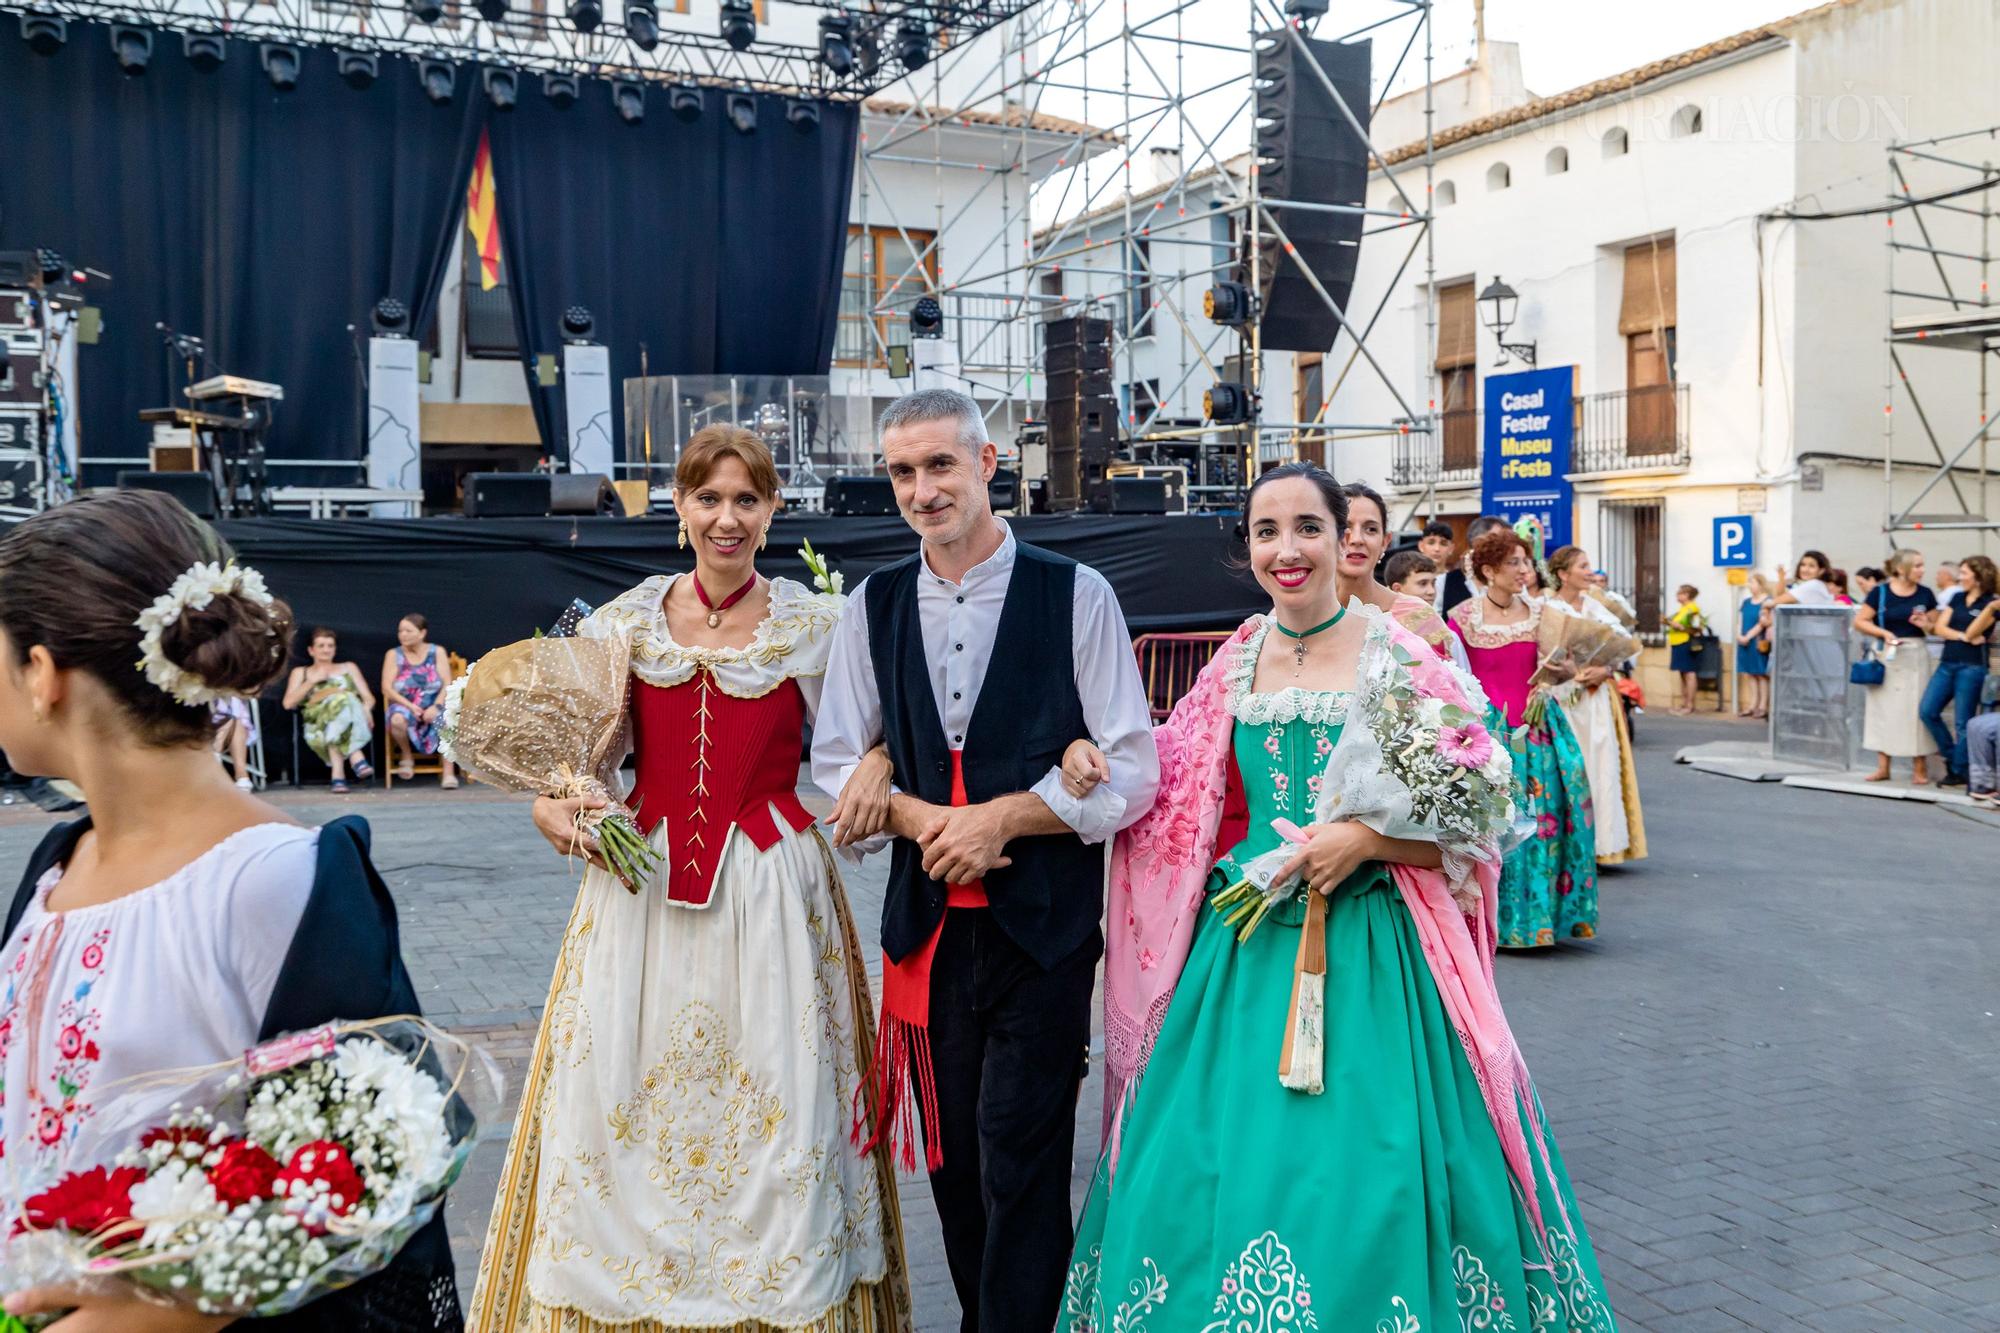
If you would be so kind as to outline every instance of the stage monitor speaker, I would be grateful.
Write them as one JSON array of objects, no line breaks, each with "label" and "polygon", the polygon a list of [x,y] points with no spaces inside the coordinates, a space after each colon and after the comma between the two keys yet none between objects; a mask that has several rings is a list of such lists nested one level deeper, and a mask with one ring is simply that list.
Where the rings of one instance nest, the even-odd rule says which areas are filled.
[{"label": "stage monitor speaker", "polygon": [[549,513],[556,515],[622,516],[624,509],[610,476],[598,473],[564,473],[550,476]]},{"label": "stage monitor speaker", "polygon": [[512,517],[541,517],[550,514],[552,496],[550,474],[537,472],[489,472],[467,474],[464,483],[463,514],[469,518]]},{"label": "stage monitor speaker", "polygon": [[995,511],[1014,510],[1021,506],[1021,486],[1019,472],[1006,468],[996,468],[995,474],[988,483],[989,506]]},{"label": "stage monitor speaker", "polygon": [[[1363,131],[1369,126],[1372,48],[1367,40],[1343,43],[1305,39],[1289,29],[1260,33],[1256,40],[1256,159],[1261,191],[1271,200],[1358,206],[1366,202],[1368,146],[1326,87],[1329,82]],[[1259,260],[1260,342],[1266,350],[1324,351],[1333,344],[1341,324],[1311,279],[1344,311],[1351,295],[1363,219],[1360,214],[1273,207],[1273,213],[1291,243],[1290,251],[1273,236],[1266,237]],[[1248,282],[1251,268],[1247,249],[1239,257],[1238,280]]]},{"label": "stage monitor speaker", "polygon": [[1110,491],[1113,497],[1113,511],[1122,514],[1163,515],[1185,509],[1184,502],[1177,493],[1171,478],[1160,476],[1115,476],[1110,479]]},{"label": "stage monitor speaker", "polygon": [[828,479],[824,493],[824,509],[828,515],[849,517],[894,515],[899,513],[890,477],[877,474],[836,475]]},{"label": "stage monitor speaker", "polygon": [[119,489],[158,491],[172,496],[198,518],[213,522],[218,516],[218,505],[213,482],[206,472],[177,472],[123,471],[118,474],[117,483]]}]

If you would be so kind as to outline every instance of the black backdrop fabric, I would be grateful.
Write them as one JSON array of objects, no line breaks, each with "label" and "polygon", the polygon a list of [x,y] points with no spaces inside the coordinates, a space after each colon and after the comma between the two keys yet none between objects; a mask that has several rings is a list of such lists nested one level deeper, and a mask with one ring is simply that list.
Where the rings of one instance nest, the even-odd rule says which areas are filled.
[{"label": "black backdrop fabric", "polygon": [[758,96],[758,131],[741,135],[727,124],[720,90],[706,90],[704,115],[690,125],[670,115],[659,89],[652,90],[643,122],[624,123],[600,83],[565,110],[526,90],[516,110],[490,118],[495,187],[518,331],[543,439],[560,458],[566,443],[562,389],[536,387],[532,366],[540,353],[560,356],[562,311],[582,304],[595,320],[594,340],[610,346],[614,441],[623,439],[624,413],[617,386],[640,373],[642,341],[652,374],[824,375],[832,356],[859,116],[853,104],[821,104],[821,125],[802,135],[785,123],[783,98]]},{"label": "black backdrop fabric", "polygon": [[[0,42],[0,113],[9,168],[0,174],[0,248],[48,247],[114,277],[89,295],[104,311],[103,341],[79,352],[83,457],[143,457],[151,432],[136,412],[178,401],[179,366],[172,371],[154,326],[157,321],[205,338],[211,363],[197,377],[220,371],[278,383],[286,390],[267,444],[274,459],[355,459],[361,456],[354,356],[345,326],[356,323],[365,339],[374,302],[392,294],[413,308],[419,328],[436,300],[485,106],[461,71],[460,95],[450,107],[431,104],[409,62],[383,55],[376,85],[357,91],[340,82],[331,50],[305,48],[297,88],[278,93],[261,70],[256,44],[231,40],[221,68],[201,73],[185,60],[180,35],[154,31],[154,54],[143,76],[126,77],[114,61],[106,27],[71,21],[67,45],[50,57],[37,56],[10,30]],[[355,482],[354,471],[287,468],[279,482]],[[111,468],[87,471],[87,484],[110,484]]]}]

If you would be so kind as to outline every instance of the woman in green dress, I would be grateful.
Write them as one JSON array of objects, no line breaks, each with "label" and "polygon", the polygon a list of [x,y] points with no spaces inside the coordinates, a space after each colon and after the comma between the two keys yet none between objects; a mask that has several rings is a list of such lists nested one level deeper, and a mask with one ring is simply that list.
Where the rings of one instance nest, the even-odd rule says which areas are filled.
[{"label": "woman in green dress", "polygon": [[[1163,785],[1156,807],[1114,846],[1106,983],[1107,1145],[1079,1230],[1063,1318],[1068,1333],[1235,1333],[1239,1330],[1608,1330],[1615,1326],[1566,1175],[1493,991],[1491,964],[1500,831],[1510,823],[1511,758],[1484,728],[1481,691],[1389,616],[1357,602],[1341,609],[1333,587],[1345,503],[1331,477],[1306,463],[1268,471],[1250,493],[1247,528],[1251,567],[1274,607],[1239,630],[1159,731]],[[1293,885],[1304,889],[1260,897],[1242,884]],[[1472,793],[1446,809],[1435,802],[1445,790]],[[1242,908],[1275,901],[1260,920]]]},{"label": "woman in green dress", "polygon": [[331,768],[331,790],[337,794],[349,791],[345,772],[350,766],[355,776],[366,782],[375,774],[366,752],[373,736],[371,720],[376,701],[354,661],[337,661],[337,640],[333,630],[316,626],[308,637],[309,663],[291,670],[283,702],[286,709],[303,708],[305,743]]}]

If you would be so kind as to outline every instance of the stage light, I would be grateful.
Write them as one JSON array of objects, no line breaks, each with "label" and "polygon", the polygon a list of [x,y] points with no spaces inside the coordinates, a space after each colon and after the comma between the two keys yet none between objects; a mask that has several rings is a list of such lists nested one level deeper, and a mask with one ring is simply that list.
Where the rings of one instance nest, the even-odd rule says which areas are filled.
[{"label": "stage light", "polygon": [[145,72],[153,52],[153,35],[149,30],[128,24],[114,24],[110,30],[110,41],[117,62],[125,75],[135,78]]},{"label": "stage light", "polygon": [[1240,424],[1249,420],[1251,399],[1248,390],[1240,383],[1223,381],[1214,383],[1203,395],[1204,417],[1216,425]]},{"label": "stage light", "polygon": [[410,13],[420,21],[428,25],[434,25],[440,21],[444,13],[443,0],[407,0],[407,6]]},{"label": "stage light", "polygon": [[749,48],[755,42],[757,30],[753,0],[721,0],[719,28],[720,33],[732,49],[740,52]]},{"label": "stage light", "polygon": [[559,109],[566,109],[575,104],[580,93],[580,82],[577,76],[568,74],[545,73],[541,76],[543,91],[549,102]]},{"label": "stage light", "polygon": [[645,113],[645,85],[641,81],[624,79],[613,79],[610,86],[612,102],[617,113],[625,123],[636,125],[643,121]]},{"label": "stage light", "polygon": [[944,318],[941,304],[933,297],[928,295],[918,299],[912,308],[909,318],[909,328],[912,339],[942,339]]},{"label": "stage light", "polygon": [[572,304],[564,310],[561,322],[562,331],[566,341],[573,342],[586,342],[590,340],[594,331],[594,319],[589,310],[580,304]]},{"label": "stage light", "polygon": [[226,56],[226,44],[219,34],[189,33],[183,35],[184,56],[195,69],[204,73],[212,72],[221,66]]},{"label": "stage light", "polygon": [[896,56],[907,71],[914,71],[923,67],[930,60],[930,35],[928,26],[922,19],[906,18],[898,24],[894,47]]},{"label": "stage light", "polygon": [[787,97],[785,104],[785,119],[799,135],[811,134],[820,126],[821,115],[818,103],[813,100]]},{"label": "stage light", "polygon": [[418,62],[418,70],[421,86],[428,97],[434,104],[443,105],[450,103],[455,95],[456,73],[455,68],[450,62],[426,57]]},{"label": "stage light", "polygon": [[371,312],[371,329],[375,336],[407,336],[411,313],[407,305],[399,299],[392,296],[386,296],[377,302]]},{"label": "stage light", "polygon": [[675,117],[685,123],[692,123],[700,119],[704,108],[703,90],[696,84],[680,83],[670,87],[668,94],[668,107]]},{"label": "stage light", "polygon": [[493,108],[500,111],[512,111],[518,103],[518,73],[513,69],[502,66],[493,66],[482,69],[482,84],[487,97]]},{"label": "stage light", "polygon": [[351,50],[340,50],[337,54],[337,67],[340,77],[351,89],[366,90],[377,80],[379,70],[377,58],[373,53]]},{"label": "stage light", "polygon": [[578,32],[587,33],[595,31],[601,24],[603,12],[600,0],[572,0],[566,11],[571,24]]},{"label": "stage light", "polygon": [[475,7],[478,13],[490,24],[498,24],[506,18],[508,11],[507,0],[477,0]]},{"label": "stage light", "polygon": [[656,7],[647,0],[632,0],[625,7],[625,27],[628,38],[642,50],[650,51],[656,48],[661,38]]},{"label": "stage light", "polygon": [[298,47],[284,43],[268,43],[260,45],[260,64],[276,91],[285,92],[295,89],[299,79],[301,55]]},{"label": "stage light", "polygon": [[57,16],[41,13],[23,14],[20,19],[21,35],[35,54],[46,56],[55,54],[65,44],[67,36],[67,21]]},{"label": "stage light", "polygon": [[1204,314],[1212,321],[1220,325],[1235,327],[1242,325],[1250,320],[1251,302],[1248,288],[1240,283],[1226,280],[1217,282],[1205,293],[1203,302]]},{"label": "stage light", "polygon": [[1310,22],[1327,14],[1329,9],[1329,0],[1285,0],[1284,11],[1287,16],[1304,20]]},{"label": "stage light", "polygon": [[857,29],[855,39],[855,54],[857,70],[863,79],[872,79],[881,66],[880,24]]},{"label": "stage light", "polygon": [[853,72],[856,62],[853,41],[854,16],[843,11],[823,16],[819,23],[821,61],[836,78],[845,78]]},{"label": "stage light", "polygon": [[756,132],[758,125],[758,109],[755,95],[747,90],[730,91],[725,98],[725,112],[732,127],[740,134],[748,135]]}]

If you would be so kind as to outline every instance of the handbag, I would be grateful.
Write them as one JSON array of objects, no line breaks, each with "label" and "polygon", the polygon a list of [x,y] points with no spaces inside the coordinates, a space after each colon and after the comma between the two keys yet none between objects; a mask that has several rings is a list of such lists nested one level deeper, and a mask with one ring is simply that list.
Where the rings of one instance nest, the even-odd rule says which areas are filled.
[{"label": "handbag", "polygon": [[1990,708],[2000,704],[2000,675],[1990,671],[1983,682],[1980,697],[1981,708]]},{"label": "handbag", "polygon": [[[1850,665],[1850,682],[1855,685],[1869,687],[1882,685],[1886,678],[1886,663],[1879,651],[1871,646],[1865,656]],[[1886,596],[1882,606],[1877,608],[1878,622],[1886,617]],[[1877,589],[1878,594],[1886,587],[1886,582]]]}]

